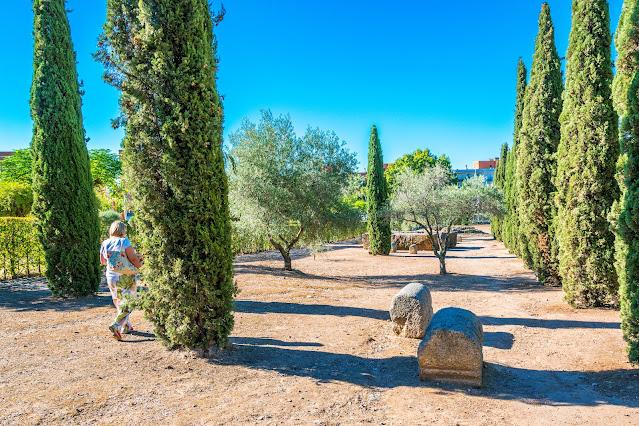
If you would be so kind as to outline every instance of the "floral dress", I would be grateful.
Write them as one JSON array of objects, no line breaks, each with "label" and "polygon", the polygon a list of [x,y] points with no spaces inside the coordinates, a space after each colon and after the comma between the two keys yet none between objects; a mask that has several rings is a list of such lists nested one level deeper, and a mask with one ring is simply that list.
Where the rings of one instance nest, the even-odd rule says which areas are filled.
[{"label": "floral dress", "polygon": [[122,327],[122,331],[126,333],[132,329],[130,322],[129,316],[133,309],[136,292],[136,288],[140,280],[140,275],[127,275],[116,272],[117,268],[117,264],[113,266],[115,258],[120,258],[127,247],[132,246],[128,238],[115,237],[113,236],[103,242],[101,248],[101,254],[107,261],[107,271],[106,275],[107,281],[111,295],[117,308],[117,313],[114,322]]}]

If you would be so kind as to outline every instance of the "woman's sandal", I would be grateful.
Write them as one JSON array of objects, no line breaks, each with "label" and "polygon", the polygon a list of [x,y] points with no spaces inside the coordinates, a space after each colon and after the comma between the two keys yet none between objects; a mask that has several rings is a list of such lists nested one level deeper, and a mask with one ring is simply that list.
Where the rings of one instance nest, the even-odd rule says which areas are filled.
[{"label": "woman's sandal", "polygon": [[120,328],[118,324],[116,323],[114,323],[109,326],[109,330],[112,332],[113,336],[116,340],[121,341],[122,339],[121,332],[120,334],[119,328]]}]

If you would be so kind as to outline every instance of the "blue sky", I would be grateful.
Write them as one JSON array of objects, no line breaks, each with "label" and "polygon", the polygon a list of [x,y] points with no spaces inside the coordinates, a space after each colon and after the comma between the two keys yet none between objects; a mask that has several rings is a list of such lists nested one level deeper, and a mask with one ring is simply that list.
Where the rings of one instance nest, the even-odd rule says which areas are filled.
[{"label": "blue sky", "polygon": [[[541,1],[531,0],[498,0],[491,2],[468,0],[449,2],[422,0],[386,2],[370,0],[308,2],[276,0],[227,0],[224,4],[227,14],[217,30],[220,61],[218,89],[225,97],[225,134],[238,128],[243,117],[258,121],[260,108],[269,108],[276,114],[290,114],[299,135],[309,126],[335,131],[358,156],[361,170],[365,168],[371,125],[379,128],[385,163],[419,148],[450,156],[454,168],[472,167],[472,161],[498,156],[502,142],[511,142],[512,134],[517,59],[520,55],[530,69]],[[32,17],[30,0],[13,0],[4,5],[0,22],[0,37],[4,48],[0,79],[5,82],[0,107],[0,151],[27,147],[32,137],[28,103],[32,69]],[[90,148],[118,149],[123,134],[110,128],[110,120],[118,115],[117,92],[101,81],[102,67],[90,57],[105,18],[106,1],[68,0],[72,37],[77,54],[79,75],[84,84],[83,112]],[[550,0],[559,55],[565,56],[570,28],[571,0]],[[611,0],[610,4],[612,32],[616,28],[623,0]]]}]

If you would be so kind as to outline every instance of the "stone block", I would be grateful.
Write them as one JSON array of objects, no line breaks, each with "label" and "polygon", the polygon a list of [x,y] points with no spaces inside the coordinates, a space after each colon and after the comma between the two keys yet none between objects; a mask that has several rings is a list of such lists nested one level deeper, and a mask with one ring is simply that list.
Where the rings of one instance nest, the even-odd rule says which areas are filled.
[{"label": "stone block", "polygon": [[422,339],[424,335],[427,327],[430,321],[433,316],[432,301],[429,289],[424,285],[420,283],[409,283],[393,297],[390,308],[390,314],[393,325],[393,329],[395,333],[403,337]]},{"label": "stone block", "polygon": [[433,317],[418,348],[417,354],[420,379],[424,381],[435,381],[448,382],[468,386],[481,387],[482,383],[483,363],[483,330],[482,325],[477,316],[470,311],[458,308],[446,308],[437,312]]},{"label": "stone block", "polygon": [[391,251],[392,253],[396,253],[397,251],[397,247],[396,243],[391,243]]},{"label": "stone block", "polygon": [[417,254],[418,252],[417,245],[415,244],[411,244],[409,247],[409,253],[412,254]]}]

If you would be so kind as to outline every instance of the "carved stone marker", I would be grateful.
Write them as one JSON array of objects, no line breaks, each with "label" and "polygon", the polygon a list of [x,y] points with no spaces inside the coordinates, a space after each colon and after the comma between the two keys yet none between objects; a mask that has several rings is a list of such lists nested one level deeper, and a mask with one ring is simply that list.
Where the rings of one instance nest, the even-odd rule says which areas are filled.
[{"label": "carved stone marker", "polygon": [[412,254],[416,254],[418,253],[417,246],[416,244],[411,244],[409,247],[409,253]]},{"label": "carved stone marker", "polygon": [[397,251],[397,247],[396,243],[391,243],[391,252],[396,253]]},{"label": "carved stone marker", "polygon": [[417,354],[420,379],[424,381],[436,381],[447,382],[476,387],[481,387],[482,383],[483,351],[483,330],[482,325],[477,316],[470,311],[458,308],[446,308],[437,312],[432,319],[418,348]]},{"label": "carved stone marker", "polygon": [[393,325],[394,332],[403,337],[422,339],[430,321],[433,316],[432,301],[429,289],[424,285],[420,283],[409,283],[393,297],[390,308],[390,314]]}]

